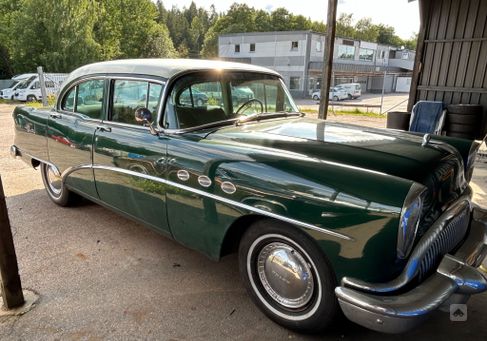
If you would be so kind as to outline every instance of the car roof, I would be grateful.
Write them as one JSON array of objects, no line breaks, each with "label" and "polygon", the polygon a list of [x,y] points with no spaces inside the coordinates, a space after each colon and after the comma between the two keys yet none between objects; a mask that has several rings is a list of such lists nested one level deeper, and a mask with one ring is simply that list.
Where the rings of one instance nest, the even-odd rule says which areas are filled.
[{"label": "car roof", "polygon": [[262,67],[248,64],[215,60],[183,59],[125,59],[94,63],[83,66],[73,71],[68,77],[64,83],[67,84],[76,79],[84,76],[96,74],[135,74],[160,77],[168,79],[182,72],[189,71],[207,71],[212,70],[235,71],[246,71],[280,75],[275,71]]}]

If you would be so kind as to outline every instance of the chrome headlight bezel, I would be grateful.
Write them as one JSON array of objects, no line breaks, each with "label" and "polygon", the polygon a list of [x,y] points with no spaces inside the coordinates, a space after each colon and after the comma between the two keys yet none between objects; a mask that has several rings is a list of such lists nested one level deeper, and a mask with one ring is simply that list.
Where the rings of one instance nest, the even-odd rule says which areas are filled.
[{"label": "chrome headlight bezel", "polygon": [[420,222],[423,205],[423,197],[426,191],[426,187],[417,183],[413,183],[407,195],[402,208],[399,222],[397,240],[397,259],[406,259],[411,252],[416,236]]}]

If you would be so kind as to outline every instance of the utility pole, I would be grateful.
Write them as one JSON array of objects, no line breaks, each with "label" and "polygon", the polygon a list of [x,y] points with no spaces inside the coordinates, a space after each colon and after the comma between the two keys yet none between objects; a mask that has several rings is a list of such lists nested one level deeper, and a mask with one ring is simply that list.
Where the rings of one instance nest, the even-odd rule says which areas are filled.
[{"label": "utility pole", "polygon": [[17,260],[13,240],[3,188],[2,182],[0,176],[0,269],[2,293],[4,307],[7,309],[12,309],[22,306],[25,302],[20,279]]},{"label": "utility pole", "polygon": [[327,22],[325,42],[323,66],[321,87],[320,94],[319,119],[326,119],[329,101],[329,92],[333,59],[336,27],[337,5],[338,0],[328,0]]},{"label": "utility pole", "polygon": [[48,106],[48,101],[46,88],[45,83],[44,75],[42,66],[38,66],[37,70],[39,77],[39,82],[41,91],[42,99],[43,106],[46,107]]}]

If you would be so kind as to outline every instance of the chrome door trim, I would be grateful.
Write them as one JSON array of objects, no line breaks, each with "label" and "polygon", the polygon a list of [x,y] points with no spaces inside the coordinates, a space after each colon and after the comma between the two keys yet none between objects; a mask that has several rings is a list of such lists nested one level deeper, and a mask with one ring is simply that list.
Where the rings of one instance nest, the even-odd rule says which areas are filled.
[{"label": "chrome door trim", "polygon": [[113,171],[127,175],[139,177],[171,186],[194,193],[201,196],[205,197],[249,211],[265,216],[280,220],[288,223],[330,235],[330,236],[350,241],[354,241],[354,238],[338,232],[329,229],[318,227],[314,225],[287,217],[239,202],[194,188],[175,182],[165,179],[142,173],[136,172],[126,169],[96,164],[95,165],[88,164],[67,168],[62,174],[63,185],[68,177],[71,173],[81,170],[88,169]]}]

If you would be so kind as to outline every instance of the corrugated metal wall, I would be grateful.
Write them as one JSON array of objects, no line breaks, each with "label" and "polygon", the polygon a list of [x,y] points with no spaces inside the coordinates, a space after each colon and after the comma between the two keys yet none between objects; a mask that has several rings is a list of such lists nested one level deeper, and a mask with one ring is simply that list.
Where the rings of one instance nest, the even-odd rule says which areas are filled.
[{"label": "corrugated metal wall", "polygon": [[[421,0],[422,14],[422,22],[424,26],[423,52],[421,59],[420,71],[417,75],[417,87],[415,93],[411,93],[409,106],[412,106],[417,100],[438,100],[450,104],[464,103],[481,104],[487,109],[487,0]],[[419,40],[418,45],[418,51],[421,43]]]}]

